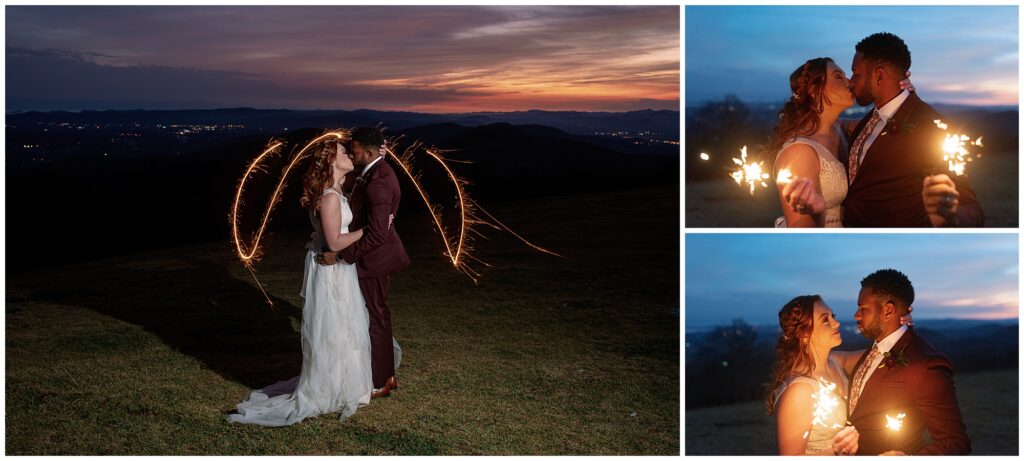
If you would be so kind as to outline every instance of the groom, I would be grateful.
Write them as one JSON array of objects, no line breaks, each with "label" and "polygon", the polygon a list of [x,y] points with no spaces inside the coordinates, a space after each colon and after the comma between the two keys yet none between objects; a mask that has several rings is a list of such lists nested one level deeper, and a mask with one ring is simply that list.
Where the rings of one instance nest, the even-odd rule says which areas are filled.
[{"label": "groom", "polygon": [[846,165],[850,185],[844,204],[843,226],[848,227],[979,227],[984,225],[984,214],[966,179],[952,174],[944,164],[941,149],[943,134],[933,121],[946,119],[912,92],[900,89],[899,81],[904,78],[911,65],[910,53],[904,41],[895,35],[883,32],[868,36],[858,43],[852,65],[850,88],[859,106],[874,105],[874,110],[862,119],[853,132],[848,155],[839,159]]},{"label": "groom", "polygon": [[372,398],[386,397],[398,386],[395,378],[393,337],[390,311],[387,300],[391,275],[408,266],[410,261],[394,225],[394,220],[401,198],[401,190],[395,173],[385,160],[384,152],[381,148],[385,143],[382,131],[375,127],[359,127],[351,132],[351,148],[347,151],[356,169],[350,175],[358,174],[349,200],[353,215],[350,229],[364,229],[363,237],[338,253],[324,252],[321,261],[328,265],[336,263],[339,257],[347,264],[356,264],[360,288],[365,300],[369,314],[369,327],[373,389]]},{"label": "groom", "polygon": [[[913,328],[901,324],[900,317],[909,313],[915,296],[912,284],[904,274],[892,269],[882,269],[864,278],[858,299],[858,308],[854,317],[863,336],[875,343],[860,359],[855,367],[848,399],[849,420],[859,433],[857,455],[898,454],[923,455],[968,455],[971,448],[957,401],[953,376],[953,366],[947,358],[914,332]],[[902,414],[902,429],[897,431],[888,427],[889,417],[896,419]],[[932,441],[926,445],[923,435],[926,428]]]}]

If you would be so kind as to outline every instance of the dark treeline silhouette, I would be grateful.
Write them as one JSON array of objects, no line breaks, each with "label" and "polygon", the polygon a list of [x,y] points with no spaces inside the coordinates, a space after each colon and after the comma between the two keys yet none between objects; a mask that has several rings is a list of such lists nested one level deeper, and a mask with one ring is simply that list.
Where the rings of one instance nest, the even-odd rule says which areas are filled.
[{"label": "dark treeline silhouette", "polygon": [[[762,399],[774,359],[774,346],[779,333],[777,328],[755,327],[741,320],[735,320],[730,324],[717,327],[702,333],[687,333],[686,338],[686,409],[743,402]],[[1016,322],[997,322],[946,320],[942,321],[918,321],[914,331],[949,357],[954,364],[956,373],[1001,369],[1012,369],[1018,367],[1018,326]],[[871,344],[857,332],[842,331],[843,343],[837,350],[862,350]]]},{"label": "dark treeline silhouette", "polygon": [[[7,188],[7,271],[17,272],[157,248],[204,241],[221,241],[230,246],[229,215],[239,179],[250,161],[265,148],[271,138],[285,140],[287,148],[264,167],[265,172],[247,183],[241,229],[253,231],[291,153],[324,130],[320,127],[294,129],[272,134],[253,130],[219,135],[200,133],[185,140],[171,135],[142,136],[138,143],[113,142],[111,137],[122,131],[143,131],[136,128],[115,128],[92,135],[66,130],[14,130],[8,125]],[[484,206],[505,201],[652,186],[678,184],[678,155],[666,155],[666,150],[678,152],[678,146],[656,143],[646,147],[603,137],[576,135],[546,126],[497,123],[472,127],[446,123],[389,130],[388,135],[400,137],[399,151],[416,139],[445,150],[454,170],[470,182],[466,190]],[[309,164],[303,161],[288,175],[287,186],[270,223],[269,230],[309,228],[308,216],[298,205],[302,176]],[[448,210],[455,205],[455,193],[438,164],[420,155],[416,164],[435,203]],[[405,195],[398,219],[416,219],[426,211],[407,180],[402,178]],[[11,149],[44,142],[63,155],[47,155],[46,148],[35,154]],[[43,115],[36,113],[15,117],[19,125],[38,126]],[[207,121],[180,120],[176,123],[211,123]],[[45,157],[46,161],[32,161],[30,155]],[[52,114],[52,120],[62,120],[62,114]],[[124,114],[113,112],[109,116],[124,118]]]},{"label": "dark treeline silhouette", "polygon": [[[747,104],[734,95],[726,95],[720,100],[710,101],[700,106],[687,108],[685,113],[686,121],[685,157],[687,181],[721,180],[727,178],[727,171],[735,167],[732,158],[740,156],[740,148],[746,145],[748,149],[748,157],[763,160],[766,167],[771,165],[774,153],[768,151],[782,102],[775,104]],[[1019,113],[1015,110],[991,110],[975,107],[935,104],[935,108],[952,122],[959,131],[973,137],[984,136],[982,153],[1017,155],[1019,138],[1018,123]],[[708,153],[711,158],[707,161],[700,159],[700,152]],[[859,120],[863,115],[850,116]]]}]

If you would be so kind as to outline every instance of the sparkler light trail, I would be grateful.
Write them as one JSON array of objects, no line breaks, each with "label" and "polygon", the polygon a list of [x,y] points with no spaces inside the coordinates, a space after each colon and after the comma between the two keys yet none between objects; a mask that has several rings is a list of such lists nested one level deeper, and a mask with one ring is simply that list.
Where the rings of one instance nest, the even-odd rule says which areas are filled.
[{"label": "sparkler light trail", "polygon": [[[558,257],[563,256],[532,243],[513,231],[492,215],[477,204],[465,191],[464,187],[468,182],[456,174],[450,167],[440,150],[433,148],[424,148],[421,142],[414,142],[399,156],[392,155],[396,163],[408,177],[424,202],[446,247],[445,255],[455,269],[466,274],[475,283],[479,280],[480,273],[471,267],[468,262],[474,261],[489,267],[491,266],[472,255],[472,243],[474,235],[481,235],[475,229],[475,225],[485,225],[492,228],[506,231],[528,246],[538,251]],[[421,149],[441,166],[456,190],[456,196],[459,207],[459,226],[457,234],[449,234],[442,222],[442,214],[439,208],[434,205],[420,182],[420,174],[415,172],[411,166],[415,152]],[[393,152],[394,141],[389,141],[387,147],[388,153]],[[486,215],[491,221],[483,219],[477,215],[478,211]]]},{"label": "sparkler light trail", "polygon": [[[538,251],[558,257],[564,256],[529,242],[481,207],[467,194],[464,187],[468,182],[456,174],[450,167],[440,151],[433,148],[425,148],[419,141],[412,143],[400,156],[394,153],[395,139],[387,139],[385,148],[394,162],[408,177],[422,199],[446,248],[445,255],[455,269],[467,275],[475,284],[481,274],[468,264],[471,260],[489,267],[491,266],[472,255],[473,235],[482,235],[474,228],[481,224],[496,229],[506,231],[528,246]],[[253,276],[271,307],[273,305],[253,271],[253,265],[260,257],[260,242],[274,206],[280,199],[281,192],[285,186],[288,175],[296,164],[307,156],[306,152],[315,145],[332,138],[340,142],[348,138],[348,130],[335,130],[326,133],[312,140],[294,155],[284,170],[271,197],[258,228],[250,242],[242,241],[238,227],[238,214],[246,180],[257,172],[262,170],[262,162],[278,152],[283,142],[274,142],[250,164],[239,183],[231,216],[233,237],[235,242],[237,255]],[[440,165],[455,188],[458,207],[458,231],[450,234],[443,224],[441,209],[434,205],[420,181],[420,174],[415,172],[412,167],[414,156],[420,150]],[[483,219],[477,215],[478,211],[486,215],[489,220]]]},{"label": "sparkler light trail", "polygon": [[251,274],[272,308],[273,304],[253,270],[253,266],[260,256],[259,245],[274,207],[280,200],[281,194],[286,184],[286,180],[290,172],[298,162],[304,159],[309,148],[329,138],[333,138],[342,142],[348,135],[347,131],[339,130],[326,133],[314,139],[294,155],[283,171],[281,176],[271,196],[258,228],[248,245],[243,241],[239,231],[239,210],[246,181],[257,172],[263,171],[262,162],[266,159],[273,157],[284,143],[280,141],[272,141],[268,147],[251,162],[238,184],[231,215],[232,233],[237,255]]}]

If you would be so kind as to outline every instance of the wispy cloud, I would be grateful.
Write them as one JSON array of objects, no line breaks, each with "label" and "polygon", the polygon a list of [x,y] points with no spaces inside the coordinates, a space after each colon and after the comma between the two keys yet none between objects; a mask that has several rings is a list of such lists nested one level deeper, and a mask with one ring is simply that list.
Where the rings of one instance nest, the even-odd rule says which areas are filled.
[{"label": "wispy cloud", "polygon": [[[222,99],[235,93],[236,105],[262,106],[292,94],[294,107],[367,107],[435,111],[549,109],[607,110],[651,108],[679,108],[679,16],[677,7],[331,7],[7,7],[7,45],[20,50],[66,50],[69,55],[106,57],[87,61],[100,66],[145,68],[150,75],[159,71],[179,77],[182,70],[207,72],[211,76],[259,81],[247,91],[222,94],[220,86],[199,78],[192,83],[192,94]],[[46,95],[48,88],[31,84],[33,72],[45,71],[38,59],[34,68],[21,67],[21,62],[7,63],[8,75],[22,74],[25,86],[15,88],[23,96]],[[385,99],[366,101],[366,94]],[[120,73],[110,79],[129,78]]]}]

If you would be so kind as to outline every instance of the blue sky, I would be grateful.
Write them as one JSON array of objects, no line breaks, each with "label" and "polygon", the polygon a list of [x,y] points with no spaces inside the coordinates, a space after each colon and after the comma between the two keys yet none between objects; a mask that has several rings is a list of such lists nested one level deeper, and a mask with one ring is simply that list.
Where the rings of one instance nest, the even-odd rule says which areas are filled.
[{"label": "blue sky", "polygon": [[870,34],[885,31],[898,35],[907,43],[912,55],[912,81],[925,101],[977,105],[1017,105],[1019,97],[1018,78],[1018,11],[1016,6],[946,6],[942,7],[834,6],[686,6],[685,11],[685,99],[688,105],[696,105],[732,92],[747,102],[778,102],[789,96],[788,76],[809,58],[830,57],[849,75],[855,44]]},{"label": "blue sky", "polygon": [[997,319],[1018,317],[1018,236],[1013,234],[689,234],[685,236],[685,317],[688,328],[726,323],[739,317],[750,323],[768,323],[777,321],[777,313],[783,304],[798,295],[821,294],[843,323],[852,322],[861,278],[882,268],[896,268],[908,276],[915,288],[915,318],[954,318]]}]

